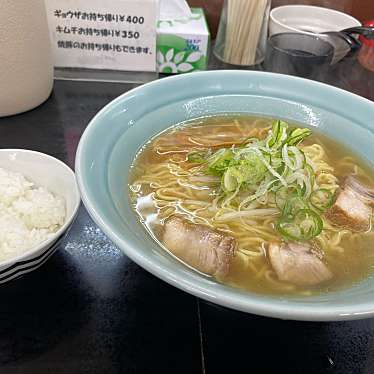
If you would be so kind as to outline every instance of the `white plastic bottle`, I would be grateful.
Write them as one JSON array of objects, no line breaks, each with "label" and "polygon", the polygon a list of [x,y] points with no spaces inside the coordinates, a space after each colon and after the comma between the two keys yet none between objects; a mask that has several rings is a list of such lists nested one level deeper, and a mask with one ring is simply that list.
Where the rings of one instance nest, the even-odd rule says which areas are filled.
[{"label": "white plastic bottle", "polygon": [[34,108],[46,100],[50,95],[53,85],[53,62],[44,0],[0,0],[0,13],[1,17],[0,26],[0,117],[20,113]]}]

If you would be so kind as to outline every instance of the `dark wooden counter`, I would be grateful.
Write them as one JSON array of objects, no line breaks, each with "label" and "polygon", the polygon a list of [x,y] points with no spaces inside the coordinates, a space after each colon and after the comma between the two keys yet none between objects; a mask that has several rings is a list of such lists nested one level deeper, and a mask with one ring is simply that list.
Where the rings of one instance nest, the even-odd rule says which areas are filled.
[{"label": "dark wooden counter", "polygon": [[[284,321],[244,314],[208,304],[170,286],[141,269],[116,248],[96,226],[82,207],[73,228],[54,256],[38,270],[18,280],[0,287],[0,374],[115,374],[172,373],[281,374],[285,373],[316,374],[374,374],[374,319],[336,323],[315,323]],[[130,84],[99,83],[56,81],[52,97],[37,109],[17,116],[0,119],[0,147],[28,148],[48,153],[73,166],[76,148],[81,134],[94,114],[112,99],[134,86]],[[329,77],[330,83],[374,100],[374,74],[363,69],[352,59],[337,65]],[[211,68],[222,68],[219,63],[212,59]]]}]

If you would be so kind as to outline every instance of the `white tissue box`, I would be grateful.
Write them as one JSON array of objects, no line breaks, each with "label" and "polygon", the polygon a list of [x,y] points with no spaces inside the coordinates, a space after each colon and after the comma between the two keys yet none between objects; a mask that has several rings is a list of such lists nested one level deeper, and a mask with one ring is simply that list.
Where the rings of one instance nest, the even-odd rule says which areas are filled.
[{"label": "white tissue box", "polygon": [[208,52],[210,37],[209,31],[203,10],[200,8],[191,8],[191,17],[172,20],[162,20],[158,22],[157,29],[157,67],[159,72],[173,74],[181,73],[204,70],[207,68]]}]

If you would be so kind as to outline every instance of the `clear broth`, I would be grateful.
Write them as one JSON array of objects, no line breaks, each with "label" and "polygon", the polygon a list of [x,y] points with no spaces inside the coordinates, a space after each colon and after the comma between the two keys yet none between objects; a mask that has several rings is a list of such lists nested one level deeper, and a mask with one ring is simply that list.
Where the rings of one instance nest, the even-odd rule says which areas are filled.
[{"label": "clear broth", "polygon": [[[158,135],[145,144],[135,159],[130,172],[130,187],[129,191],[135,211],[139,215],[140,221],[152,236],[162,245],[162,222],[168,216],[167,207],[157,207],[153,195],[158,188],[158,184],[139,183],[150,170],[165,162],[177,163],[186,158],[186,154],[193,149],[201,150],[209,147],[197,145],[206,142],[210,145],[224,144],[228,148],[230,143],[243,141],[256,129],[263,133],[270,127],[274,119],[238,115],[202,118],[174,126]],[[373,231],[365,233],[344,233],[338,246],[327,245],[323,250],[324,261],[334,275],[332,281],[313,287],[301,287],[276,280],[265,249],[268,239],[266,235],[258,235],[258,248],[254,249],[263,255],[246,259],[241,255],[234,258],[228,276],[219,282],[260,294],[310,295],[323,292],[327,292],[350,286],[371,275],[374,268],[374,249],[371,243],[374,238]],[[341,144],[312,129],[313,133],[305,142],[305,146],[313,144],[320,144],[325,151],[328,164],[334,167],[334,174],[340,182],[347,175],[354,174],[366,185],[374,187],[374,170],[356,154]],[[212,201],[219,186],[214,186],[209,189],[197,189],[192,192],[193,198],[203,201]],[[257,223],[266,231],[277,235],[274,226],[274,220],[261,220]],[[183,204],[170,209],[170,214],[180,213],[196,219],[195,213],[187,213]],[[240,247],[242,233],[238,234],[235,227],[229,223],[224,229],[237,239]],[[174,175],[171,170],[169,177],[164,178],[165,186]],[[218,229],[223,229],[212,223]],[[268,274],[267,279],[263,274]]]}]

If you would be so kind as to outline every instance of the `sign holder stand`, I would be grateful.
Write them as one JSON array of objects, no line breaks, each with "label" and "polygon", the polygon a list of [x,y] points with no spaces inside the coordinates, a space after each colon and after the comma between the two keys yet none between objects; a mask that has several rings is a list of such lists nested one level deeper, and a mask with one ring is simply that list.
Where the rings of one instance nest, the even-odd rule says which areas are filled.
[{"label": "sign holder stand", "polygon": [[54,72],[54,79],[57,80],[88,81],[95,82],[127,83],[142,84],[158,79],[159,75],[157,72],[138,72],[130,71],[108,70],[93,69],[81,68],[67,68],[55,67]]},{"label": "sign holder stand", "polygon": [[100,0],[46,0],[46,7],[55,65],[55,80],[94,81],[132,83],[145,83],[158,78],[156,63],[156,41],[157,33],[156,26],[159,9],[159,0],[108,0],[104,2]]}]

